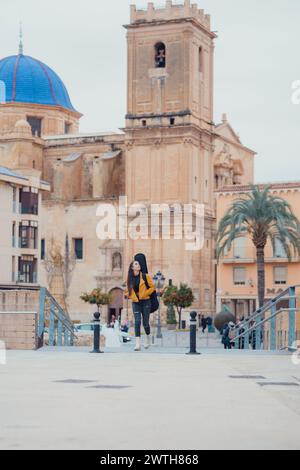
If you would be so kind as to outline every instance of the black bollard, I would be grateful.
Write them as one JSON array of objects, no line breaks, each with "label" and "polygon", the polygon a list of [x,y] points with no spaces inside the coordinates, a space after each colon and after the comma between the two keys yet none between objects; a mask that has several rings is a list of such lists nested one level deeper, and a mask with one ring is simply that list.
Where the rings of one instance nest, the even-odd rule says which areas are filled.
[{"label": "black bollard", "polygon": [[196,342],[197,322],[197,312],[192,311],[190,315],[190,352],[186,354],[193,355],[199,355],[201,354],[197,352],[196,347]]},{"label": "black bollard", "polygon": [[94,350],[90,352],[92,353],[99,354],[104,352],[100,350],[100,314],[101,313],[97,312],[95,313],[94,314],[94,321],[93,319],[94,327]]}]

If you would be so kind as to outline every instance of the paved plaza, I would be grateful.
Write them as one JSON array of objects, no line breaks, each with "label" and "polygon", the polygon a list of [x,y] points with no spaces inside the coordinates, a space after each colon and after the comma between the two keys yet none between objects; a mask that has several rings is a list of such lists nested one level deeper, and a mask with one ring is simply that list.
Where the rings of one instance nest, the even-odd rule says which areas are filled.
[{"label": "paved plaza", "polygon": [[153,347],[149,352],[133,353],[133,344],[128,344],[117,350],[110,350],[100,355],[89,354],[89,348],[45,348],[37,352],[7,351],[7,365],[0,366],[0,449],[165,449],[300,449],[300,365],[294,366],[288,353],[273,353],[228,351],[215,347],[206,348],[203,340],[200,356],[188,356],[184,347]]}]

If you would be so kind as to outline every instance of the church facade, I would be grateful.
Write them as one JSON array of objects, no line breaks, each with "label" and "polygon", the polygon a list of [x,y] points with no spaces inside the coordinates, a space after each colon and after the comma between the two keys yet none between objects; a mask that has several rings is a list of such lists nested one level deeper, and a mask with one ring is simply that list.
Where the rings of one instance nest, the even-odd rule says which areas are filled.
[{"label": "church facade", "polygon": [[[165,7],[156,9],[151,2],[146,10],[138,10],[135,6],[131,7],[130,21],[127,26],[128,60],[127,112],[123,131],[119,133],[80,133],[80,114],[73,106],[65,86],[55,72],[40,61],[25,55],[21,44],[18,55],[0,60],[0,82],[5,85],[5,100],[0,107],[0,165],[21,174],[29,173],[50,184],[51,191],[44,191],[38,230],[39,253],[34,254],[38,270],[38,283],[47,286],[64,306],[75,321],[90,320],[91,310],[80,299],[80,293],[99,287],[112,294],[112,301],[107,310],[107,316],[128,312],[128,306],[122,297],[129,264],[135,253],[143,251],[147,256],[152,275],[159,270],[174,284],[187,283],[193,290],[195,297],[193,308],[209,315],[216,312],[216,269],[214,239],[217,224],[216,215],[216,192],[226,187],[253,184],[255,152],[244,146],[224,114],[220,124],[214,124],[214,51],[216,35],[211,30],[209,16],[188,0],[181,5],[174,5],[167,0]],[[152,204],[173,206],[200,205],[204,208],[204,242],[201,250],[186,251],[186,240],[141,239],[136,238],[99,240],[96,234],[97,208],[102,204],[112,205],[119,212],[119,197],[126,197],[128,205],[142,205],[148,209]],[[22,283],[21,274],[16,283]]]}]

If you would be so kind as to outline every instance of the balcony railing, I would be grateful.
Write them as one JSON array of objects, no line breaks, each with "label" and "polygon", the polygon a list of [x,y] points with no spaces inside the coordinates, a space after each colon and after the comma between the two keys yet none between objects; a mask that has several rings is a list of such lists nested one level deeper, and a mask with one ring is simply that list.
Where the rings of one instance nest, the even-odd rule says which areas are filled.
[{"label": "balcony railing", "polygon": [[21,214],[32,215],[38,215],[38,204],[29,205],[29,206],[21,204]]},{"label": "balcony railing", "polygon": [[243,257],[245,258],[239,257],[227,257],[222,259],[223,264],[241,264],[239,263],[246,264],[252,264],[256,263],[256,259],[253,257],[254,258]]},{"label": "balcony railing", "polygon": [[34,272],[29,274],[25,273],[26,274],[22,273],[19,272],[17,278],[17,282],[23,284],[37,284],[37,272]]},{"label": "balcony railing", "polygon": [[20,237],[18,240],[18,244],[19,248],[25,249],[29,249],[36,250],[38,246],[37,240],[34,240],[30,238],[24,237]]}]

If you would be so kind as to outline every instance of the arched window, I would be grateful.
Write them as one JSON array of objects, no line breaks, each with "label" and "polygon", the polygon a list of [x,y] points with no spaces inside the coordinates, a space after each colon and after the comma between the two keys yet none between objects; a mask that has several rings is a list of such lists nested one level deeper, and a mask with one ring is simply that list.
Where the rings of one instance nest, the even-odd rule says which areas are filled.
[{"label": "arched window", "polygon": [[158,68],[165,68],[166,66],[166,47],[164,43],[160,42],[155,45],[155,67]]},{"label": "arched window", "polygon": [[122,257],[120,253],[118,252],[117,252],[113,254],[112,261],[112,267],[113,271],[116,270],[121,270],[122,268]]}]

